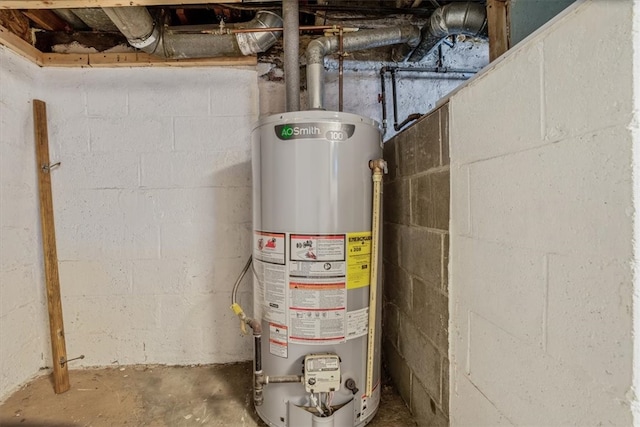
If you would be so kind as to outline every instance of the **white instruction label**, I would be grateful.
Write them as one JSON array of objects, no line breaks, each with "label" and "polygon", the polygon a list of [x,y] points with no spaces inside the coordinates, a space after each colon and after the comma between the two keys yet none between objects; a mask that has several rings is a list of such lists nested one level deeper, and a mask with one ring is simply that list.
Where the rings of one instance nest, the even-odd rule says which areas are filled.
[{"label": "white instruction label", "polygon": [[368,330],[369,311],[367,307],[362,309],[348,312],[347,315],[347,334],[346,338],[347,340],[356,338],[367,335]]},{"label": "white instruction label", "polygon": [[286,324],[286,266],[256,260],[254,263],[254,270],[259,284],[257,297],[262,301],[262,316],[267,320],[278,323]]},{"label": "white instruction label", "polygon": [[338,262],[318,261],[320,262],[297,261],[290,261],[290,276],[293,278],[342,278],[346,277],[346,263],[342,261]]}]

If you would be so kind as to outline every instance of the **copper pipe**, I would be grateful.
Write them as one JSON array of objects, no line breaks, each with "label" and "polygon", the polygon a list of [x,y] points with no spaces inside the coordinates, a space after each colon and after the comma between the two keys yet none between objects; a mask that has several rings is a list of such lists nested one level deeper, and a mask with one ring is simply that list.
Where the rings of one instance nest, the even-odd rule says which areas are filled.
[{"label": "copper pipe", "polygon": [[[280,32],[285,29],[282,27],[272,27],[267,28],[251,28],[227,29],[223,30],[224,35],[225,34],[250,33],[255,32]],[[331,29],[342,30],[342,26],[327,25],[323,26],[301,26],[299,31],[315,31],[326,30]],[[220,34],[219,28],[214,30],[206,30],[198,31],[198,33],[207,34]]]}]

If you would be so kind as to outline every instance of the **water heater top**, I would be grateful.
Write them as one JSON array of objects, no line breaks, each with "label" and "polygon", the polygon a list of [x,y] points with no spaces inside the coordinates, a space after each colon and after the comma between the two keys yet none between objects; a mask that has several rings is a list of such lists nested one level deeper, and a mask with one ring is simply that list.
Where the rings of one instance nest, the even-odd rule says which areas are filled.
[{"label": "water heater top", "polygon": [[355,114],[349,113],[331,111],[317,110],[308,110],[306,111],[301,111],[282,113],[269,116],[263,118],[258,121],[253,128],[254,130],[265,125],[283,123],[295,123],[312,121],[333,122],[347,122],[355,124],[361,123],[380,129],[380,124],[375,120]]}]

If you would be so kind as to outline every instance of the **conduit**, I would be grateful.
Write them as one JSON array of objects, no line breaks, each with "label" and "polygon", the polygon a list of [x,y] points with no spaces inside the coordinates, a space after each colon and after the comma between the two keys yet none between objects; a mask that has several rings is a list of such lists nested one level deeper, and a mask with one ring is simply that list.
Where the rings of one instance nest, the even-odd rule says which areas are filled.
[{"label": "conduit", "polygon": [[381,218],[380,213],[381,209],[382,175],[386,172],[387,166],[386,162],[382,159],[369,161],[369,166],[372,171],[373,190],[372,211],[371,262],[369,292],[369,308],[368,335],[366,381],[365,395],[368,397],[372,396],[375,353],[376,317],[378,276],[378,260]]},{"label": "conduit", "polygon": [[[336,36],[326,36],[314,40],[309,44],[306,51],[307,71],[306,70],[309,104],[308,109],[324,109],[324,57],[339,50],[340,38]],[[416,26],[407,25],[401,26],[370,30],[364,30],[353,33],[343,34],[343,51],[355,51],[397,44],[405,43],[412,47],[416,47],[420,40],[420,31]]]},{"label": "conduit", "polygon": [[[150,54],[171,59],[251,55],[268,50],[277,40],[281,33],[277,31],[247,32],[232,34],[222,26],[196,26],[176,27],[164,26],[153,18],[145,7],[121,7],[117,8],[103,8],[104,11],[126,38],[132,46]],[[228,24],[228,28],[262,28],[266,30],[282,26],[282,18],[273,12],[265,11],[259,11],[252,20],[242,24]]]}]

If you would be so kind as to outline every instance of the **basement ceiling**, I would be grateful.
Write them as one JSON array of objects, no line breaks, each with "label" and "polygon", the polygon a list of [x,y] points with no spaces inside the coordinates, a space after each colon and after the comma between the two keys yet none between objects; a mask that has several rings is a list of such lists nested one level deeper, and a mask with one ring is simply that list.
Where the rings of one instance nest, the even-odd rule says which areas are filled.
[{"label": "basement ceiling", "polygon": [[[281,1],[257,1],[213,2],[185,1],[175,2],[159,0],[120,1],[114,0],[70,0],[48,1],[25,0],[21,1],[5,0],[0,3],[0,25],[17,37],[45,54],[127,53],[135,51],[100,7],[116,7],[123,4],[146,6],[152,15],[167,25],[181,27],[209,25],[217,29],[221,25],[248,22],[258,10],[281,12]],[[464,0],[302,0],[300,4],[300,25],[305,26],[318,26],[333,25],[358,29],[376,28],[400,24],[423,25],[436,8],[446,4]],[[321,35],[318,31],[307,30],[301,32],[303,48],[306,40]],[[281,53],[281,46],[275,46],[274,51],[261,55],[272,59]]]}]

